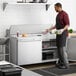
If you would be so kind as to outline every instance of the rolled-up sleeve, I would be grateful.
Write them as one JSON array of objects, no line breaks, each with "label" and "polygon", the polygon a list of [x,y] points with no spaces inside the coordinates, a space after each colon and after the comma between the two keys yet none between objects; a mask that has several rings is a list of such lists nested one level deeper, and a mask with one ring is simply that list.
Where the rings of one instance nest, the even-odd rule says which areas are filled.
[{"label": "rolled-up sleeve", "polygon": [[65,25],[68,25],[69,27],[70,23],[68,14],[64,14],[63,20]]}]

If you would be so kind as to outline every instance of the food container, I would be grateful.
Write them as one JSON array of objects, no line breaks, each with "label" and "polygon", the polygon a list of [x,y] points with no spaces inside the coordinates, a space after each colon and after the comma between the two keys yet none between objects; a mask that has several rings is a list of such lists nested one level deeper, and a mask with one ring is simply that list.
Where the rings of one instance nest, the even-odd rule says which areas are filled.
[{"label": "food container", "polygon": [[22,34],[22,37],[27,37],[29,35],[25,34]]}]

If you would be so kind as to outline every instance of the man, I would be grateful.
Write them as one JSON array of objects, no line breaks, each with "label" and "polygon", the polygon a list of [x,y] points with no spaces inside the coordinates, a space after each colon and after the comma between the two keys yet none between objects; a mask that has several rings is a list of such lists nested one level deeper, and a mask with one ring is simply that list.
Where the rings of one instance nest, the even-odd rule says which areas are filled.
[{"label": "man", "polygon": [[64,11],[62,9],[62,4],[60,3],[56,3],[54,7],[55,7],[55,11],[58,13],[56,19],[56,25],[46,30],[45,33],[51,32],[49,31],[54,29],[58,30],[55,32],[57,32],[56,39],[57,50],[59,61],[58,59],[57,67],[59,67],[61,69],[69,68],[69,64],[67,56],[66,47],[66,41],[68,34],[69,20],[68,14]]}]

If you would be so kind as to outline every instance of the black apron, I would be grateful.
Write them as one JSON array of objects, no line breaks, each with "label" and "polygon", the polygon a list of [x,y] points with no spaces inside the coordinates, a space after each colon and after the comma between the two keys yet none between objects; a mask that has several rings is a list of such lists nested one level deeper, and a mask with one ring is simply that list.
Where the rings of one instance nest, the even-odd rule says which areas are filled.
[{"label": "black apron", "polygon": [[[67,30],[65,30],[62,34],[58,35],[56,35],[56,43],[57,47],[61,47],[66,46],[66,42],[67,34]],[[59,13],[56,18],[56,28],[57,30],[62,29],[65,27],[65,26],[60,23]]]}]

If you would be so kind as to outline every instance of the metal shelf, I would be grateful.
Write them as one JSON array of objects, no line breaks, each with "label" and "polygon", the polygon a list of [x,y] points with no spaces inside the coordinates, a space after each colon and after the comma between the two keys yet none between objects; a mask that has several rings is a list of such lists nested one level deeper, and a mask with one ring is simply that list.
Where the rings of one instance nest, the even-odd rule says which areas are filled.
[{"label": "metal shelf", "polygon": [[[5,38],[7,37],[3,38],[0,38],[0,60],[6,60],[7,55],[8,56],[7,60],[9,61],[9,38]],[[6,48],[7,48],[7,49],[6,50]]]},{"label": "metal shelf", "polygon": [[14,5],[45,5],[49,3],[9,3],[7,4]]},{"label": "metal shelf", "polygon": [[32,6],[37,5],[35,6],[40,5],[38,6],[42,5],[45,5],[47,11],[48,9],[49,8],[51,4],[47,3],[5,3],[4,1],[3,6],[3,11],[4,11],[7,5],[24,5],[22,6],[27,5],[34,5]]},{"label": "metal shelf", "polygon": [[58,59],[56,58],[52,58],[54,59],[42,60],[42,63],[54,61],[58,61]]},{"label": "metal shelf", "polygon": [[42,53],[53,52],[56,50],[45,50],[47,51],[42,51]]},{"label": "metal shelf", "polygon": [[49,48],[49,50],[53,49],[57,49],[57,47],[56,46],[52,46],[54,47],[43,48],[43,50],[48,50]]},{"label": "metal shelf", "polygon": [[5,54],[1,53],[0,55],[8,55],[10,54]]}]

